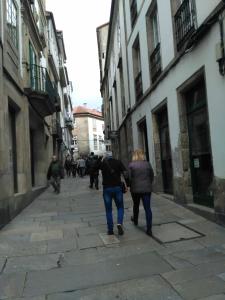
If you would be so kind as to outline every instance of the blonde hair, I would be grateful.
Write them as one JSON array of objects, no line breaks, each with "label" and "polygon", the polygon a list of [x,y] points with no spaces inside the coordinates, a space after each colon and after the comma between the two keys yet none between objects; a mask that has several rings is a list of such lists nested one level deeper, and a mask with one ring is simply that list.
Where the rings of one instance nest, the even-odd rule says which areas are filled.
[{"label": "blonde hair", "polygon": [[146,160],[144,151],[142,149],[138,149],[134,151],[132,157],[132,161],[139,161],[137,160],[141,161]]}]

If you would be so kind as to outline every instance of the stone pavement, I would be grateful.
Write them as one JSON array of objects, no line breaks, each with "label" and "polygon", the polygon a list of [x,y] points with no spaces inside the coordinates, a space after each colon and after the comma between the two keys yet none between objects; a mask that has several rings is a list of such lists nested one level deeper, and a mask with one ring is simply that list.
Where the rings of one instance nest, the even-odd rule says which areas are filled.
[{"label": "stone pavement", "polygon": [[207,220],[159,195],[154,194],[152,198],[153,218],[153,230],[154,238],[148,237],[145,233],[144,209],[140,210],[140,225],[136,228],[130,221],[132,210],[132,205],[129,193],[125,196],[125,236],[106,236],[106,223],[101,191],[92,190],[88,189],[88,178],[70,178],[62,181],[62,191],[60,195],[53,194],[51,187],[47,190],[9,224],[0,231],[0,299],[23,300],[70,300],[74,299],[93,300],[103,300],[120,299],[139,300],[143,299],[162,300],[166,299],[177,300],[185,299],[218,300],[225,299],[225,228]]}]

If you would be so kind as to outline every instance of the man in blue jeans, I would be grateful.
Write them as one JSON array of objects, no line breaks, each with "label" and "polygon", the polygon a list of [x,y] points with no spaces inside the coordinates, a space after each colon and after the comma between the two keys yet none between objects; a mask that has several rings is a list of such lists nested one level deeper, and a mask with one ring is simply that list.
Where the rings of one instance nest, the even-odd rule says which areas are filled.
[{"label": "man in blue jeans", "polygon": [[123,223],[124,211],[123,194],[121,184],[121,173],[123,175],[127,185],[128,183],[128,173],[126,169],[120,160],[114,159],[111,152],[107,152],[105,158],[99,163],[98,168],[102,171],[103,183],[103,197],[105,206],[107,222],[108,230],[108,235],[113,235],[114,233],[113,229],[114,225],[113,223],[112,206],[112,199],[114,199],[117,209],[117,227],[119,236],[124,234]]}]

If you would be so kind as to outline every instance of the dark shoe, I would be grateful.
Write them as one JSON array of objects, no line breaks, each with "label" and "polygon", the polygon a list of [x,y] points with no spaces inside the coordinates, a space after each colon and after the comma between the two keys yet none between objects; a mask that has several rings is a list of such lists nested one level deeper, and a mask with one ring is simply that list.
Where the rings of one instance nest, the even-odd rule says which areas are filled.
[{"label": "dark shoe", "polygon": [[138,225],[138,221],[134,221],[134,217],[132,216],[131,215],[131,220],[134,224],[136,227]]},{"label": "dark shoe", "polygon": [[151,229],[147,229],[146,233],[147,235],[152,237],[152,230]]},{"label": "dark shoe", "polygon": [[96,190],[99,190],[98,186],[97,188],[96,186]]},{"label": "dark shoe", "polygon": [[107,233],[109,235],[114,235],[114,232],[109,230]]},{"label": "dark shoe", "polygon": [[90,185],[89,188],[93,189],[92,188],[94,187]]},{"label": "dark shoe", "polygon": [[121,224],[117,224],[118,233],[119,235],[123,235],[124,233],[124,232],[123,228]]}]

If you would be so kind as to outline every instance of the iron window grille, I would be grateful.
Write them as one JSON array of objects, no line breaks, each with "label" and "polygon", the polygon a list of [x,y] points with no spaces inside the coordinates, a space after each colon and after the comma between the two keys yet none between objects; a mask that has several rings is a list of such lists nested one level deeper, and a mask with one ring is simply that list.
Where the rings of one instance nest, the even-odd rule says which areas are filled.
[{"label": "iron window grille", "polygon": [[157,45],[150,56],[150,60],[151,78],[153,84],[157,79],[161,73],[162,72],[161,61],[160,44],[159,42]]},{"label": "iron window grille", "polygon": [[12,0],[7,0],[7,6],[6,10],[7,14],[7,24],[8,34],[10,38],[11,41],[16,48],[18,48],[18,13],[16,5],[14,1]]},{"label": "iron window grille", "polygon": [[132,27],[133,27],[136,21],[137,17],[137,4],[136,0],[132,0],[131,3],[130,7],[131,19],[131,23]]},{"label": "iron window grille", "polygon": [[193,0],[184,0],[183,2],[178,9],[174,17],[175,25],[175,30],[177,45],[177,50],[179,51],[190,36],[195,30],[196,26],[195,25],[196,17],[195,6]]},{"label": "iron window grille", "polygon": [[135,79],[135,87],[136,95],[136,99],[138,102],[141,98],[143,94],[142,79],[142,75],[141,70],[137,75]]}]

